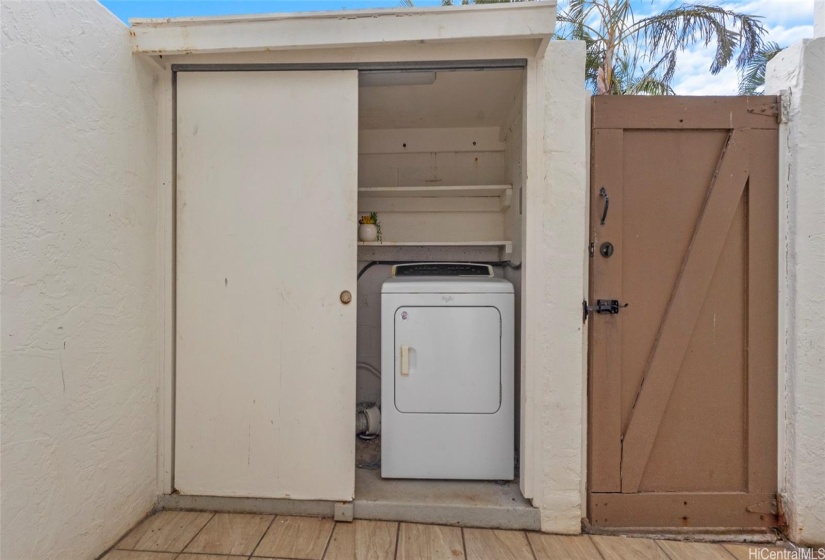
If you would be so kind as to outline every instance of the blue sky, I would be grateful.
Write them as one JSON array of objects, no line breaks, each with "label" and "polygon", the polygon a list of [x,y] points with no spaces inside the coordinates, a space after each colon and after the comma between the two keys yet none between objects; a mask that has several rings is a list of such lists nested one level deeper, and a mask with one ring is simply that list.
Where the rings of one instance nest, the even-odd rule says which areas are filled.
[{"label": "blue sky", "polygon": [[[398,7],[399,0],[122,0],[101,0],[103,5],[125,22],[130,18],[151,18],[264,13]],[[719,4],[736,11],[764,17],[764,24],[768,32],[767,40],[775,41],[782,46],[788,46],[804,38],[811,37],[813,32],[813,0],[714,0]],[[695,95],[724,95],[735,94],[738,82],[736,72],[732,65],[714,77],[708,71],[712,58],[712,49],[696,47],[679,55],[674,88],[678,94]],[[641,15],[663,10],[675,4],[672,0],[634,0],[636,14]],[[440,5],[440,0],[414,0],[417,7]],[[705,0],[693,0],[698,3]]]}]

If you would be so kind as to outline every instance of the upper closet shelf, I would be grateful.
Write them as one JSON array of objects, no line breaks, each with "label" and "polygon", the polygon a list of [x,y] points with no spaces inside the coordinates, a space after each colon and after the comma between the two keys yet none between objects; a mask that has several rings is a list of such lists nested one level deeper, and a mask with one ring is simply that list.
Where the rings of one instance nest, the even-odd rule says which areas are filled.
[{"label": "upper closet shelf", "polygon": [[364,197],[497,197],[501,199],[501,209],[509,208],[512,201],[512,185],[479,185],[445,186],[438,185],[436,186],[415,186],[358,188],[359,196]]}]

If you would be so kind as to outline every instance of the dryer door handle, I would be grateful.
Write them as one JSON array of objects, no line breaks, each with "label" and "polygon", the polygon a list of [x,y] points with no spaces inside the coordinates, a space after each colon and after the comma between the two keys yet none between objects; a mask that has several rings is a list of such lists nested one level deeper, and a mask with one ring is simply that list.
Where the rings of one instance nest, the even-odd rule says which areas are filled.
[{"label": "dryer door handle", "polygon": [[410,362],[409,356],[410,354],[410,346],[401,345],[400,348],[400,375],[405,376],[409,376]]}]

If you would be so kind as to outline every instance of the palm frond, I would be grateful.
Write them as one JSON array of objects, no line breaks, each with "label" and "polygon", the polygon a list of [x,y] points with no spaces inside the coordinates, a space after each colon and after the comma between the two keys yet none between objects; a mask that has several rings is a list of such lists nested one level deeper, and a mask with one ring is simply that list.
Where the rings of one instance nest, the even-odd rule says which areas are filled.
[{"label": "palm frond", "polygon": [[784,49],[775,42],[768,42],[762,47],[748,63],[744,69],[740,70],[739,95],[759,95],[763,93],[767,63]]},{"label": "palm frond", "polygon": [[612,69],[613,82],[607,89],[607,93],[618,95],[623,95],[625,92],[627,83],[632,79],[631,69],[629,60],[620,57],[615,63]]},{"label": "palm frond", "polygon": [[762,46],[762,37],[765,31],[760,17],[737,13],[715,5],[705,4],[686,4],[665,11],[660,14],[641,19],[629,27],[626,38],[636,34],[641,34],[653,55],[668,51],[683,50],[695,44],[701,43],[706,46],[715,41],[716,49],[710,68],[711,74],[716,74],[731,62],[738,49],[739,55],[736,62],[737,68],[743,68]]},{"label": "palm frond", "polygon": [[568,17],[575,21],[579,21],[584,22],[586,14],[585,11],[586,4],[586,0],[570,0],[566,13]]},{"label": "palm frond", "polygon": [[696,3],[679,5],[656,15],[637,19],[633,10],[633,0],[569,0],[567,7],[557,16],[558,26],[554,38],[585,41],[587,54],[587,85],[596,93],[621,94],[671,94],[678,53],[694,45],[714,45],[715,51],[710,68],[711,74],[716,74],[734,61],[739,72],[744,72],[763,47],[762,37],[765,33],[762,18],[734,11],[714,4]]},{"label": "palm frond", "polygon": [[677,53],[674,49],[667,52],[645,72],[642,75],[636,82],[636,84],[653,84],[657,83],[661,84],[667,93],[656,93],[660,95],[672,94],[673,91],[670,85],[675,75],[676,67],[676,57]]},{"label": "palm frond", "polygon": [[664,82],[659,79],[654,77],[639,80],[633,83],[631,89],[627,94],[640,95],[675,95],[675,92],[672,88],[669,83]]},{"label": "palm frond", "polygon": [[627,95],[673,95],[675,93],[671,85],[675,73],[676,65],[676,50],[666,53],[646,71],[643,70],[641,76],[635,78],[635,72],[625,86],[623,93]]},{"label": "palm frond", "polygon": [[559,38],[573,38],[574,34],[578,33],[580,34],[585,32],[596,40],[603,40],[600,30],[593,27],[587,24],[584,19],[574,17],[565,11],[557,15],[556,19],[558,26],[555,36]]}]

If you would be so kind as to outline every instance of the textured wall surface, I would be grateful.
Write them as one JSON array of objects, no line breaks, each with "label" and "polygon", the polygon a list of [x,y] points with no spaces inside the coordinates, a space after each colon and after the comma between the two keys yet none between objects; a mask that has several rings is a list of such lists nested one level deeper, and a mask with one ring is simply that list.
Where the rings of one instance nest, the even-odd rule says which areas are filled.
[{"label": "textured wall surface", "polygon": [[10,2],[2,1],[2,421],[1,454],[2,529],[0,555],[5,560],[92,559],[150,510],[156,497],[157,438],[156,231],[154,75],[145,63],[131,57],[128,29],[97,2]]},{"label": "textured wall surface", "polygon": [[[380,371],[381,365],[381,338],[380,334],[381,286],[384,280],[391,276],[391,265],[375,265],[368,270],[358,282],[357,337],[357,361],[367,363]],[[381,379],[362,367],[357,367],[357,384],[356,393],[358,402],[375,402],[381,395]],[[359,271],[369,263],[362,261],[357,263]]]},{"label": "textured wall surface", "polygon": [[801,544],[825,544],[825,294],[825,160],[825,37],[798,43],[780,53],[769,64],[766,79],[766,91],[775,94],[782,90],[789,90],[790,104],[788,123],[780,129],[785,168],[780,170],[786,202],[780,210],[785,224],[780,247],[784,248],[785,270],[779,272],[782,294],[780,314],[784,316],[785,329],[779,336],[784,340],[784,402],[785,414],[784,485],[780,480],[792,539]]},{"label": "textured wall surface", "polygon": [[541,372],[535,386],[537,423],[541,432],[541,441],[535,452],[540,465],[535,497],[541,510],[541,527],[544,532],[580,533],[584,508],[581,498],[582,456],[585,443],[582,429],[586,411],[582,398],[585,381],[585,333],[581,318],[581,302],[583,298],[586,272],[587,217],[586,212],[588,198],[585,119],[588,108],[583,88],[585,51],[583,42],[550,41],[544,63],[544,181],[547,190],[542,198],[542,233],[539,242],[544,274],[540,299],[532,304],[540,307],[540,339],[536,341]]}]

